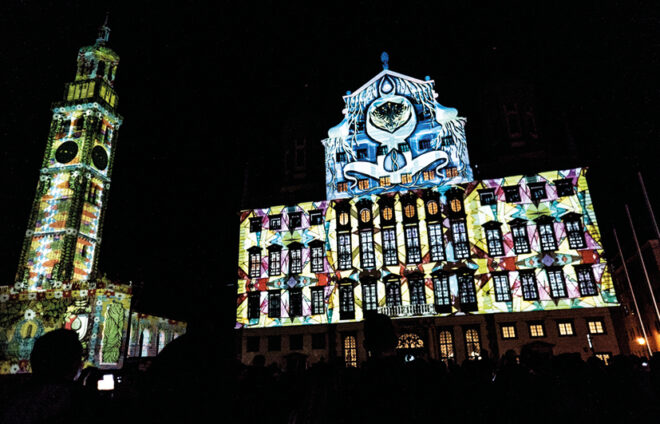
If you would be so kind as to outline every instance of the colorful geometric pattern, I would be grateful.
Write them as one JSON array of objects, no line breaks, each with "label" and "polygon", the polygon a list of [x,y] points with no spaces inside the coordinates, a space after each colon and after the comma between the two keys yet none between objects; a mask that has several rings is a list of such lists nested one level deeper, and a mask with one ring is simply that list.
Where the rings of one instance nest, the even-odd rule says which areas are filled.
[{"label": "colorful geometric pattern", "polygon": [[[608,306],[617,306],[617,301],[611,277],[604,260],[601,239],[586,181],[586,169],[577,168],[567,170],[544,172],[531,176],[517,176],[469,182],[464,184],[436,186],[424,191],[396,192],[381,196],[367,195],[340,201],[302,203],[294,206],[248,210],[241,212],[237,312],[237,327],[257,327],[359,321],[363,319],[362,285],[366,281],[376,281],[377,305],[380,311],[397,316],[516,312]],[[451,191],[460,190],[464,207],[470,258],[457,260],[448,196]],[[384,265],[381,214],[379,203],[380,198],[393,199],[398,263],[392,266]],[[432,261],[430,253],[426,199],[429,194],[437,193],[442,213],[442,242],[446,260]],[[403,221],[404,207],[402,200],[412,193],[422,259],[414,264],[406,263],[406,239]],[[337,206],[350,204],[350,238],[352,268],[339,270],[337,238],[338,231]],[[366,204],[371,206],[375,267],[367,269],[360,268],[360,240],[359,215]],[[464,311],[461,305],[458,275],[467,270],[474,278],[477,310]],[[450,309],[440,312],[435,306],[433,275],[440,271],[449,274]],[[351,282],[355,309],[353,319],[341,320],[339,284]],[[568,216],[577,216],[582,225],[579,235],[585,241],[582,247],[571,249],[563,220]],[[503,250],[501,254],[490,256],[484,226],[494,222],[501,229]],[[581,295],[575,266],[590,265],[596,295]],[[398,310],[388,309],[385,281],[392,276],[400,285],[401,304]],[[522,222],[526,230],[530,253],[516,254],[511,227]],[[536,280],[538,297],[532,300],[524,299],[520,271],[532,270]],[[539,236],[539,222],[549,221],[554,233],[555,250],[543,252]],[[316,240],[322,242],[324,255],[323,272],[311,272],[310,243]],[[561,270],[566,296],[553,296],[547,271],[554,269]],[[498,302],[493,277],[502,273],[508,277],[510,300]],[[281,246],[281,273],[270,277],[268,247]],[[290,293],[293,288],[302,290],[302,316],[290,317]],[[325,314],[312,315],[312,288],[323,287]],[[302,273],[289,273],[290,249],[302,246]],[[410,279],[422,278],[424,283],[424,300],[413,306]],[[248,319],[248,294],[260,292],[260,311],[258,318]],[[280,311],[269,318],[268,290],[281,293]],[[503,187],[518,187],[520,199],[508,202]],[[258,276],[250,273],[250,260],[257,251],[260,259]],[[556,180],[570,183],[571,194],[558,195]],[[531,186],[545,188],[544,199],[532,200]],[[288,228],[289,217],[299,212],[302,218],[298,228]],[[480,189],[494,192],[494,201],[481,203]],[[324,221],[314,226],[310,223],[311,211],[320,211]],[[279,216],[282,223],[280,229],[270,229],[270,220]]]}]

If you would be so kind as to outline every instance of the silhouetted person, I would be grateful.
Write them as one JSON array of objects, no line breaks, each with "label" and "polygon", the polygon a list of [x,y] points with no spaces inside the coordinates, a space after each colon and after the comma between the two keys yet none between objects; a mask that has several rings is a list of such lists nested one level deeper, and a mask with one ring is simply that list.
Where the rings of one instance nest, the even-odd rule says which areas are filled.
[{"label": "silhouetted person", "polygon": [[16,397],[9,405],[0,421],[5,424],[13,423],[30,424],[43,423],[54,424],[65,423],[69,424],[95,422],[99,422],[100,417],[96,414],[98,406],[97,399],[84,390],[76,380],[80,374],[82,367],[82,346],[75,331],[58,329],[45,334],[36,340],[30,359],[33,373],[31,382],[22,393],[18,393]]}]

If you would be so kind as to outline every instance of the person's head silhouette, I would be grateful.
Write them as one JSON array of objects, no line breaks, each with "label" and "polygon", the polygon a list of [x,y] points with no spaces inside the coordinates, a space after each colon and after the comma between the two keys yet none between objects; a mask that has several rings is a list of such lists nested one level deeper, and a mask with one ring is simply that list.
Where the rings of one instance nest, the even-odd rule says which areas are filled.
[{"label": "person's head silhouette", "polygon": [[82,346],[75,331],[63,329],[58,329],[47,333],[36,340],[30,358],[33,376],[37,380],[52,382],[62,382],[75,380],[78,376],[82,368]]}]

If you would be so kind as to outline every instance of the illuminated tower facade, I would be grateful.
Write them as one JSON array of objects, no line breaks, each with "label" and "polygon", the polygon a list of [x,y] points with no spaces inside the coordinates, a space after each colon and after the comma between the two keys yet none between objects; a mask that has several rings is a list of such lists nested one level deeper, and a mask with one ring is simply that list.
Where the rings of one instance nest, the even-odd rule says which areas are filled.
[{"label": "illuminated tower facade", "polygon": [[53,103],[53,113],[39,180],[20,257],[16,280],[27,283],[30,289],[48,286],[50,280],[61,281],[85,281],[93,277],[96,272],[101,241],[103,220],[110,186],[112,168],[118,132],[123,118],[117,114],[118,99],[113,87],[120,57],[107,46],[110,31],[106,22],[99,30],[99,35],[94,45],[83,47],[79,50],[75,80],[65,85],[64,100]]}]

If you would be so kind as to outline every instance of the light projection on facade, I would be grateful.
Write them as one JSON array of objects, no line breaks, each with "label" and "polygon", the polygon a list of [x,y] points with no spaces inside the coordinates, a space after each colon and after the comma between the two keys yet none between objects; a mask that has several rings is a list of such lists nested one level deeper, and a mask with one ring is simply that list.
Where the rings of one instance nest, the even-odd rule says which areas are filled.
[{"label": "light projection on facade", "polygon": [[389,71],[388,67],[355,93],[346,96],[345,120],[323,141],[325,148],[327,195],[330,200],[241,211],[236,328],[252,328],[361,321],[370,310],[398,318],[542,311],[618,306],[611,275],[604,260],[601,238],[586,180],[585,167],[483,180],[472,180],[464,132],[465,118],[459,118],[456,111],[438,105],[431,81],[421,81]]},{"label": "light projection on facade", "polygon": [[357,195],[409,190],[430,187],[440,184],[469,181],[473,178],[469,162],[465,133],[466,119],[458,116],[457,110],[440,105],[436,100],[437,94],[434,90],[434,82],[429,79],[423,81],[390,71],[387,65],[387,56],[383,55],[384,70],[354,93],[344,96],[345,105],[343,121],[328,132],[329,137],[322,141],[325,147],[326,193],[328,199],[348,198]]},{"label": "light projection on facade", "polygon": [[53,114],[40,176],[20,257],[16,280],[26,282],[30,289],[47,288],[51,281],[87,281],[95,275],[102,232],[102,224],[108,197],[112,167],[118,132],[122,119],[116,112],[118,101],[113,86],[119,60],[119,56],[106,46],[109,30],[104,24],[95,45],[81,48],[78,54],[75,81],[67,84],[65,90],[65,99],[54,104]]}]

